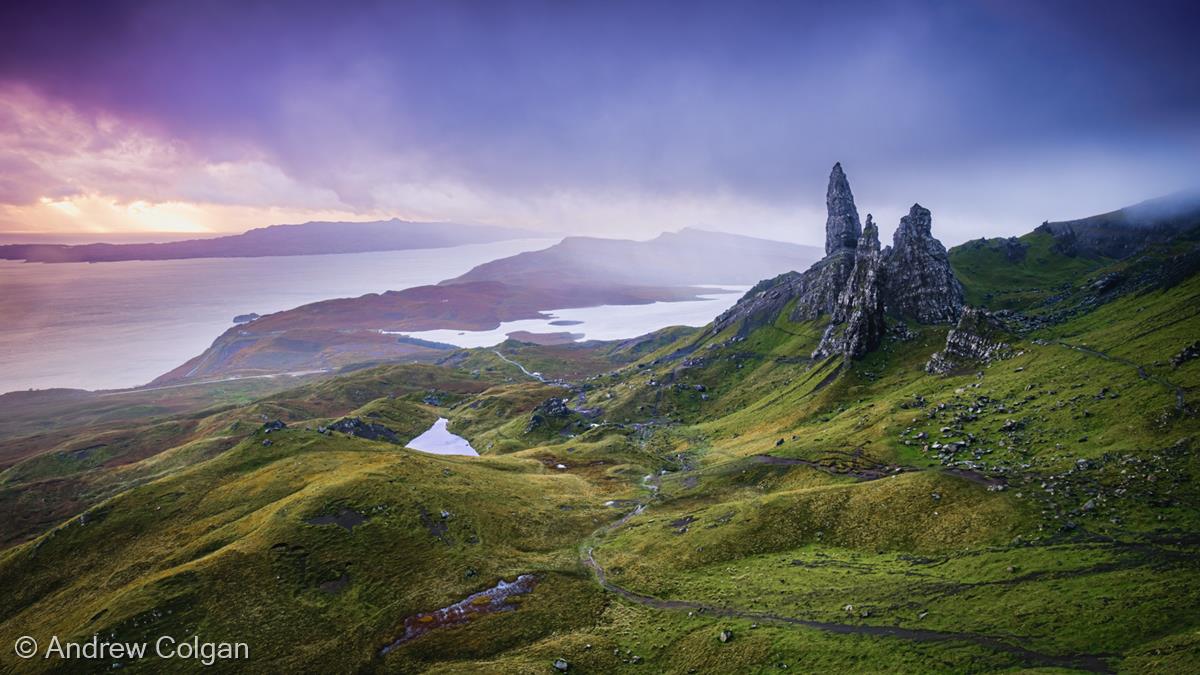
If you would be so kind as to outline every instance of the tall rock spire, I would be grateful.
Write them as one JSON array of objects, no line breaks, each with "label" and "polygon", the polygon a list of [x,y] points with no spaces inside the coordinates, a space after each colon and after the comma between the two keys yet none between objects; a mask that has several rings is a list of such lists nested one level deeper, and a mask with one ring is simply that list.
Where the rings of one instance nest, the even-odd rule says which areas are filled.
[{"label": "tall rock spire", "polygon": [[847,359],[861,357],[876,348],[882,340],[886,329],[883,299],[885,284],[883,258],[878,237],[878,230],[869,214],[857,246],[854,265],[847,284],[840,295],[829,325],[812,357],[819,360],[833,354],[841,353]]},{"label": "tall rock spire", "polygon": [[826,256],[803,273],[791,272],[759,285],[713,322],[714,334],[736,325],[739,337],[774,321],[791,306],[787,318],[793,322],[825,320],[830,321],[813,356],[818,359],[836,354],[855,359],[878,347],[886,332],[886,315],[915,320],[920,324],[956,323],[963,308],[963,290],[951,269],[946,249],[931,233],[931,213],[916,203],[895,233],[894,246],[881,250],[877,227],[869,215],[865,226],[861,226],[846,177],[839,162],[833,166],[827,194]]},{"label": "tall rock spire", "polygon": [[861,234],[861,224],[848,181],[839,161],[834,165],[830,175],[827,192],[827,214],[825,251],[828,255],[843,249],[855,247]]},{"label": "tall rock spire", "polygon": [[918,204],[913,204],[908,215],[902,218],[894,236],[892,249],[886,263],[887,289],[885,300],[889,312],[927,324],[956,322],[962,310],[964,299],[963,290],[950,265],[946,249],[931,233],[931,212]]}]

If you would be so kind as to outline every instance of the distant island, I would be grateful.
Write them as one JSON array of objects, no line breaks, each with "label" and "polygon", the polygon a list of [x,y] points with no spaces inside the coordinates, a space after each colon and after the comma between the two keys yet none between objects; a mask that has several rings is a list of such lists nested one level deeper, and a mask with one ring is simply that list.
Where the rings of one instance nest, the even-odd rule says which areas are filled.
[{"label": "distant island", "polygon": [[169,242],[124,244],[98,243],[74,245],[41,243],[0,245],[0,259],[47,263],[102,262],[204,258],[261,257],[329,254],[439,248],[543,236],[527,230],[511,228],[438,222],[416,222],[392,219],[383,221],[355,222],[313,222],[257,228],[235,235]]}]

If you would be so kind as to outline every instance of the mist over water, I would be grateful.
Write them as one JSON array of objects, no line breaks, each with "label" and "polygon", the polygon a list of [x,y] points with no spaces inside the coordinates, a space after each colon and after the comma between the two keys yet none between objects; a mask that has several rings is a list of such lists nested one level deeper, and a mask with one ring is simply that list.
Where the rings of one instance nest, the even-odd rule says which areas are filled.
[{"label": "mist over water", "polygon": [[496,329],[481,331],[466,331],[451,329],[443,329],[424,331],[393,331],[397,334],[469,348],[493,346],[507,339],[510,332],[525,331],[536,333],[570,333],[578,340],[613,340],[640,336],[668,326],[704,326],[735,303],[751,287],[745,286],[721,286],[695,300],[676,302],[657,302],[639,305],[604,305],[592,307],[557,309],[544,312],[546,318],[504,322]]},{"label": "mist over water", "polygon": [[554,244],[554,240],[535,239],[498,242],[439,249],[288,257],[46,264],[0,260],[0,392],[58,387],[104,389],[139,386],[199,354],[230,326],[235,315],[253,312],[266,314],[325,299],[351,297],[433,283],[462,274],[479,263]]}]

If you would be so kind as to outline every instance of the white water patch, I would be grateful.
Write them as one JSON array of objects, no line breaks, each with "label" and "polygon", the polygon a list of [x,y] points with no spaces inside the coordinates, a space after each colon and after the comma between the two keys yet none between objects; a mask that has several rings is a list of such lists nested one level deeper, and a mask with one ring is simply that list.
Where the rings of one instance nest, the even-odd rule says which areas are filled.
[{"label": "white water patch", "polygon": [[479,454],[466,439],[452,433],[447,430],[448,418],[438,418],[430,428],[409,442],[406,447],[412,449],[432,454],[478,456]]},{"label": "white water patch", "polygon": [[[506,340],[509,333],[520,331],[539,333],[567,332],[581,336],[577,340],[611,340],[632,338],[670,326],[705,326],[731,306],[747,291],[749,287],[727,286],[716,290],[695,300],[670,302],[662,301],[640,305],[604,305],[591,307],[560,309],[543,312],[544,318],[505,322],[495,329],[479,331],[464,331],[452,329],[442,329],[423,331],[380,331],[389,334],[401,334],[420,339],[451,344],[459,347],[470,348],[494,346]],[[571,325],[552,325],[551,321],[572,321]]]}]

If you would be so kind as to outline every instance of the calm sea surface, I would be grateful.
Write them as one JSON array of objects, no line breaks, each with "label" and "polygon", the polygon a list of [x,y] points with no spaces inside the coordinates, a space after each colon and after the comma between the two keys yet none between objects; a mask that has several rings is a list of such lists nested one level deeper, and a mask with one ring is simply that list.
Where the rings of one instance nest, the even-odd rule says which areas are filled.
[{"label": "calm sea surface", "polygon": [[449,329],[422,331],[396,331],[395,333],[423,339],[452,344],[461,347],[488,347],[504,342],[510,332],[525,331],[536,333],[571,333],[579,340],[611,340],[636,337],[671,325],[704,326],[735,303],[750,287],[746,286],[722,286],[696,300],[677,302],[658,302],[641,305],[605,305],[593,307],[558,309],[544,311],[547,318],[504,322],[496,329],[481,331],[465,331]]},{"label": "calm sea surface", "polygon": [[457,276],[486,261],[548,246],[556,241],[538,239],[410,251],[262,258],[47,264],[0,260],[0,392],[57,387],[104,389],[140,386],[205,350],[218,335],[231,326],[234,315],[252,312],[265,314],[316,301],[429,284]]},{"label": "calm sea surface", "polygon": [[[412,251],[265,258],[146,261],[87,264],[33,264],[0,260],[0,392],[57,387],[108,389],[140,386],[202,352],[229,326],[235,314],[275,312],[316,301],[429,284],[460,275],[478,264],[520,252],[545,248],[556,241],[538,239]],[[699,301],[554,310],[547,319],[511,322],[492,332],[432,331],[409,334],[465,346],[496,345],[510,331],[572,332],[593,340],[634,337],[670,325],[704,325],[736,301],[740,293],[716,292]],[[550,320],[571,322],[564,326],[551,325]]]}]

